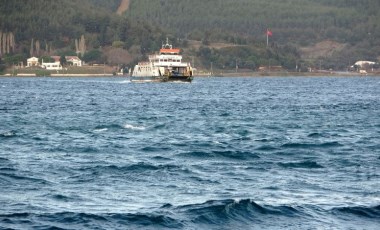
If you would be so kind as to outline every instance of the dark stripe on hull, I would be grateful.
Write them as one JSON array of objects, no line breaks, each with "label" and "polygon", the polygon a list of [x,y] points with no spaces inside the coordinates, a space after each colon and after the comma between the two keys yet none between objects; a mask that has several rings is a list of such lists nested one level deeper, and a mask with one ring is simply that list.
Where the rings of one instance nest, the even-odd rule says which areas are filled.
[{"label": "dark stripe on hull", "polygon": [[193,78],[193,77],[176,76],[166,77],[158,76],[160,77],[152,76],[146,76],[142,77],[132,76],[131,78],[131,82],[174,82],[178,81],[183,82],[191,82]]}]

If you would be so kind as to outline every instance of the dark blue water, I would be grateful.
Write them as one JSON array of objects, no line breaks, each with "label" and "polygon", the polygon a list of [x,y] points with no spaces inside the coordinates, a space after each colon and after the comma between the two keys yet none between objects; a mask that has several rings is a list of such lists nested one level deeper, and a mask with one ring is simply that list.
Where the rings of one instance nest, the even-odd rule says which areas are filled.
[{"label": "dark blue water", "polygon": [[322,78],[275,78],[196,78],[192,84],[167,83],[163,84],[132,84],[122,78],[0,78],[0,229],[274,229],[380,229],[380,77]]}]

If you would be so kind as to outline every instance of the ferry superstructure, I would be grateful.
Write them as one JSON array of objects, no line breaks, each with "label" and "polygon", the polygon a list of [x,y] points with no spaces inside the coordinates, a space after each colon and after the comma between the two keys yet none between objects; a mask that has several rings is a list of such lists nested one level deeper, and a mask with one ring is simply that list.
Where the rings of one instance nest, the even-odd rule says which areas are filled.
[{"label": "ferry superstructure", "polygon": [[134,68],[131,77],[131,82],[167,82],[172,81],[191,82],[193,78],[193,70],[189,62],[182,62],[182,55],[180,55],[180,49],[176,48],[173,48],[171,44],[170,45],[167,38],[166,44],[163,45],[158,54],[149,55],[149,61],[145,62],[139,62]]}]

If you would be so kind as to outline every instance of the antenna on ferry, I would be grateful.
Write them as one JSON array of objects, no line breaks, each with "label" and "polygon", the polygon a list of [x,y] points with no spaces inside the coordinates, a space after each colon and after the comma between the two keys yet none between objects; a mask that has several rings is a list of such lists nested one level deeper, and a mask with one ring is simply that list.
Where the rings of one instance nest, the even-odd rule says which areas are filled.
[{"label": "antenna on ferry", "polygon": [[172,45],[169,44],[169,40],[167,36],[166,40],[166,44],[162,46],[164,47],[162,48],[167,48],[172,49]]}]

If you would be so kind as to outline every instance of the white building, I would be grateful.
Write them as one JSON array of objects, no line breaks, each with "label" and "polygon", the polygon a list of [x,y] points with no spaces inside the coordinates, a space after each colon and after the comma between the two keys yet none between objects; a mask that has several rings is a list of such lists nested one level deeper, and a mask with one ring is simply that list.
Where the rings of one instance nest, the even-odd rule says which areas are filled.
[{"label": "white building", "polygon": [[353,65],[355,66],[359,66],[357,67],[363,68],[365,66],[369,66],[377,64],[375,63],[377,62],[365,61],[358,61]]},{"label": "white building", "polygon": [[40,65],[39,61],[37,57],[32,57],[28,59],[27,60],[27,67],[38,66]]},{"label": "white building", "polygon": [[[41,67],[46,69],[47,70],[62,70],[63,68],[60,62],[60,56],[51,56],[51,58],[55,61],[51,62],[45,62],[42,58],[42,64],[39,63],[38,58],[34,57],[27,59],[27,67],[36,66],[41,66]],[[80,67],[84,65],[84,62],[76,56],[65,56],[66,60],[66,62],[71,64],[73,66],[78,66]]]},{"label": "white building", "polygon": [[82,60],[80,59],[76,56],[66,56],[65,59],[66,57],[66,62],[71,63],[72,66],[82,66],[83,64]]},{"label": "white building", "polygon": [[42,60],[42,64],[41,67],[46,69],[47,70],[61,70],[63,69],[61,64],[60,63],[60,57],[58,56],[52,56],[51,58],[55,59],[54,60],[54,62],[44,62],[43,58]]}]

